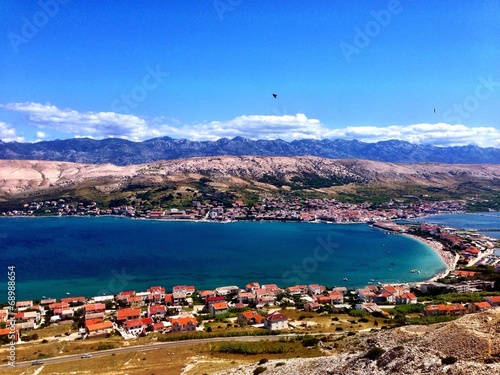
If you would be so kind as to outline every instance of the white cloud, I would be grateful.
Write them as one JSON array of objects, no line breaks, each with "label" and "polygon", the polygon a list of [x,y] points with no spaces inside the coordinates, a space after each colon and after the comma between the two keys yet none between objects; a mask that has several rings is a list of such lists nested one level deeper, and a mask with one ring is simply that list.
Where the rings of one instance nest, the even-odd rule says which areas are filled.
[{"label": "white cloud", "polygon": [[[0,106],[8,110],[23,113],[27,123],[39,129],[51,129],[61,133],[70,134],[74,137],[87,137],[97,139],[115,137],[138,141],[164,136],[170,136],[174,138],[185,138],[193,140],[216,140],[224,137],[231,138],[239,136],[255,139],[281,139],[289,141],[300,139],[355,139],[365,142],[375,142],[396,139],[418,144],[427,144],[441,146],[453,146],[473,144],[483,147],[500,147],[500,131],[493,127],[468,127],[464,125],[453,125],[444,123],[430,124],[394,125],[384,127],[366,126],[353,126],[337,129],[332,129],[324,125],[317,119],[310,119],[305,114],[287,115],[243,115],[227,121],[215,121],[193,124],[180,125],[179,121],[160,117],[148,120],[134,115],[127,115],[110,112],[80,112],[70,109],[60,109],[52,104],[29,103],[11,103]],[[0,131],[4,132],[11,131],[6,137],[2,132],[2,138],[11,139],[15,138],[15,132],[7,126],[4,131],[0,126]],[[37,135],[42,134],[47,134],[40,130]]]},{"label": "white cloud", "polygon": [[11,142],[15,141],[18,142],[22,142],[25,140],[24,137],[17,136],[16,133],[15,129],[12,128],[9,124],[2,122],[0,122],[0,140],[1,140],[5,142]]},{"label": "white cloud", "polygon": [[60,109],[53,105],[28,102],[26,103],[10,103],[1,106],[8,110],[24,113],[26,117],[25,120],[30,124],[40,129],[50,129],[58,132],[75,135],[76,134],[97,138],[109,138],[116,137],[125,138],[136,141],[142,140],[146,138],[151,138],[148,133],[149,129],[147,122],[143,119],[133,115],[125,115],[112,112],[80,112],[70,109]]},{"label": "white cloud", "polygon": [[231,138],[239,136],[255,139],[287,139],[285,140],[310,138],[319,139],[325,128],[317,119],[309,119],[303,114],[298,114],[294,116],[290,115],[260,115],[240,116],[234,119],[227,121],[214,121],[207,123],[185,125],[178,127],[169,127],[169,131],[176,136],[196,140],[215,140],[224,137]]},{"label": "white cloud", "polygon": [[356,139],[366,142],[375,142],[395,139],[402,140],[417,144],[425,144],[439,146],[456,146],[474,144],[483,147],[500,147],[500,130],[492,127],[468,127],[464,125],[454,125],[443,123],[435,124],[418,124],[403,126],[371,127],[348,127],[344,129],[336,129],[328,131],[328,138]]}]

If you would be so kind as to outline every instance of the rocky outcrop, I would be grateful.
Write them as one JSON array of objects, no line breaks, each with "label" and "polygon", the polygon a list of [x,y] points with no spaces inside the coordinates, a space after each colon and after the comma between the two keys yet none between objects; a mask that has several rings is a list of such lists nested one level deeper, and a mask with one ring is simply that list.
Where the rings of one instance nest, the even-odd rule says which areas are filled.
[{"label": "rocky outcrop", "polygon": [[[500,339],[497,335],[500,331],[500,307],[488,312],[468,315],[452,322],[427,326],[408,326],[352,338],[342,345],[342,349],[326,357],[307,359],[273,360],[260,366],[267,368],[262,374],[284,375],[293,374],[326,375],[366,375],[407,374],[485,375],[500,373]],[[259,365],[255,364],[216,373],[220,375],[251,375]],[[380,348],[379,356],[370,356],[374,348]]]},{"label": "rocky outcrop", "polygon": [[116,191],[138,181],[145,186],[157,185],[167,181],[192,181],[204,177],[234,184],[244,182],[249,184],[264,183],[277,186],[284,181],[290,183],[315,185],[324,186],[344,185],[353,183],[362,184],[373,182],[390,185],[397,183],[402,184],[419,184],[423,186],[449,186],[475,182],[492,186],[500,186],[500,166],[488,164],[482,165],[465,165],[432,163],[410,164],[400,164],[351,159],[336,160],[309,156],[291,157],[264,157],[244,156],[238,157],[227,156],[223,157],[204,157],[163,161],[153,163],[123,166],[108,164],[101,165],[60,162],[17,160],[0,160],[0,193],[9,194],[27,193],[41,189],[57,189],[89,182],[100,191]]}]

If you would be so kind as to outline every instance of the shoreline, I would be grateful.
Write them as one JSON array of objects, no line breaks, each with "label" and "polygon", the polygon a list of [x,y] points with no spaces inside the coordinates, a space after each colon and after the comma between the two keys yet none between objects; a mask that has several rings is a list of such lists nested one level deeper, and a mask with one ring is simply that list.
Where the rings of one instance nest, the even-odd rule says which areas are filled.
[{"label": "shoreline", "polygon": [[[443,250],[443,245],[436,241],[429,240],[425,238],[414,235],[403,233],[427,245],[436,251],[446,266],[446,270],[443,272],[424,276],[421,281],[410,281],[405,277],[401,278],[404,280],[396,282],[396,284],[405,283],[418,283],[434,281],[445,276],[454,270],[456,265],[456,258],[454,254]],[[222,222],[206,220],[186,220],[178,219],[172,220],[148,218],[136,218],[136,220],[143,221],[157,222],[159,221],[172,222],[176,221],[183,222],[201,222],[219,224]],[[312,224],[342,224],[350,226],[353,225],[370,225],[367,223],[351,222],[335,223],[331,223],[323,221],[306,222],[294,221],[291,223]],[[121,215],[107,215],[98,217],[100,219],[106,218],[115,220],[118,219],[132,219]],[[90,219],[95,219],[96,217],[92,216],[43,216],[41,217],[55,218],[53,217],[60,218],[72,217]],[[287,221],[271,220],[256,221],[256,220],[249,221],[236,220],[231,223],[246,222],[262,222],[266,223],[273,222],[285,222]],[[361,284],[355,287],[350,284],[349,288],[360,288],[366,284]],[[382,284],[393,284],[393,281],[387,281]],[[244,280],[242,280],[234,285],[237,285]],[[343,282],[338,285],[345,285]],[[373,228],[377,230],[382,230],[378,228]],[[332,281],[329,282],[328,285],[332,283]]]},{"label": "shoreline", "polygon": [[425,244],[433,249],[439,256],[446,266],[446,270],[444,272],[438,273],[433,276],[424,282],[433,282],[448,275],[456,269],[456,265],[460,256],[449,251],[445,251],[443,245],[439,242],[435,240],[431,240],[427,239],[411,234],[406,233],[404,234],[419,241]]}]

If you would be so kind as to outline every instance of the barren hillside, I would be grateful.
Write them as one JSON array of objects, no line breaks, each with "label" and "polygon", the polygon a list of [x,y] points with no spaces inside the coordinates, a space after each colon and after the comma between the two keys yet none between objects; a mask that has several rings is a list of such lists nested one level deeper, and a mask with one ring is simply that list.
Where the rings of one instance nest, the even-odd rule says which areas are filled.
[{"label": "barren hillside", "polygon": [[500,186],[500,165],[466,165],[433,163],[411,164],[401,164],[352,159],[336,160],[309,156],[289,157],[247,157],[227,156],[225,157],[205,157],[173,160],[127,166],[84,164],[63,162],[12,160],[0,160],[0,194],[4,197],[12,197],[20,194],[29,195],[38,191],[55,191],[59,189],[76,188],[83,184],[104,192],[117,191],[138,182],[145,186],[162,184],[169,181],[186,183],[198,180],[202,177],[207,177],[218,183],[228,186],[235,184],[262,187],[263,183],[275,188],[284,183],[292,183],[308,187],[307,182],[312,180],[321,182],[321,187],[374,183],[391,185],[406,184],[417,184],[425,186],[447,186],[473,182],[495,186]]},{"label": "barren hillside", "polygon": [[[327,351],[328,356],[319,358],[309,359],[276,360],[270,361],[261,366],[267,369],[261,374],[285,375],[292,374],[331,375],[335,374],[356,375],[414,374],[485,375],[500,373],[500,339],[497,335],[500,331],[500,307],[485,313],[467,315],[453,322],[426,326],[409,326],[358,337],[352,337],[346,342],[338,340],[336,350]],[[259,365],[255,364],[250,366],[241,366],[235,369],[221,372],[217,375],[252,375]],[[383,352],[378,358],[369,358],[368,352],[374,348],[381,348]]]}]

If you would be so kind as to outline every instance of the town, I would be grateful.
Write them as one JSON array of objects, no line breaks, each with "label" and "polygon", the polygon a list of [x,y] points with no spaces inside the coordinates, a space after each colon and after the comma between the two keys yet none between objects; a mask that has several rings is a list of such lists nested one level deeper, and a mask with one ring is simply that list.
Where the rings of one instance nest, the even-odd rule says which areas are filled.
[{"label": "town", "polygon": [[243,220],[319,221],[335,222],[339,223],[380,221],[398,219],[410,219],[428,215],[444,213],[457,213],[465,211],[468,203],[474,202],[477,198],[470,198],[466,200],[453,200],[441,201],[425,200],[425,197],[408,196],[409,202],[405,202],[393,200],[377,204],[369,203],[347,203],[332,199],[316,199],[278,196],[280,197],[263,197],[257,202],[247,205],[243,200],[236,200],[230,204],[216,201],[205,202],[194,200],[190,208],[165,208],[139,209],[131,205],[120,205],[115,207],[101,208],[97,202],[88,201],[70,202],[66,199],[61,198],[57,199],[24,203],[20,209],[1,212],[0,215],[8,217],[15,216],[97,216],[116,215],[137,218],[142,218],[172,220],[198,220],[224,222]]},{"label": "town", "polygon": [[[46,216],[98,216],[117,215],[136,219],[205,221],[225,223],[238,220],[352,223],[367,223],[389,234],[401,234],[412,236],[434,248],[447,266],[447,271],[425,282],[387,285],[370,281],[363,287],[351,290],[344,286],[261,284],[255,280],[243,286],[220,286],[210,290],[198,290],[195,285],[152,286],[146,290],[125,290],[113,295],[73,296],[16,301],[12,304],[0,304],[0,342],[3,347],[27,343],[42,348],[44,343],[97,342],[96,346],[78,350],[84,359],[92,355],[85,351],[106,350],[131,340],[147,345],[156,342],[213,337],[276,335],[285,332],[296,335],[312,334],[353,335],[367,331],[385,329],[405,324],[430,324],[455,319],[463,315],[497,308],[500,304],[500,253],[498,240],[476,232],[422,223],[412,219],[432,214],[465,212],[473,198],[466,200],[430,201],[415,196],[407,202],[393,200],[385,203],[346,203],[331,199],[264,197],[249,206],[239,199],[231,203],[193,201],[191,208],[170,208],[139,210],[130,205],[102,208],[95,202],[72,202],[62,199],[25,203],[21,209],[1,213],[3,217]],[[17,350],[17,360],[35,360],[32,364],[43,364],[45,359],[54,356],[41,350],[36,357]],[[415,269],[408,272],[422,272]]]},{"label": "town", "polygon": [[[370,283],[364,287],[350,290],[343,286],[331,287],[316,284],[283,286],[250,282],[242,288],[238,286],[222,286],[209,290],[199,290],[193,285],[177,285],[168,290],[163,286],[152,286],[145,291],[127,290],[114,295],[82,296],[16,301],[15,305],[3,307],[0,311],[0,342],[8,344],[13,340],[18,343],[28,342],[39,343],[99,339],[99,349],[114,347],[101,344],[103,339],[120,338],[125,341],[148,337],[156,341],[164,341],[202,337],[229,337],[237,335],[270,335],[286,332],[301,334],[317,332],[344,335],[353,335],[364,330],[384,329],[403,324],[427,324],[445,321],[469,314],[496,308],[500,305],[500,254],[496,240],[476,233],[426,224],[396,224],[390,220],[373,224],[382,230],[407,233],[432,243],[448,265],[447,273],[425,282],[387,285]],[[48,336],[42,332],[55,328],[58,333]],[[329,326],[317,321],[326,318],[332,322]],[[369,321],[371,325],[360,325]]]}]

